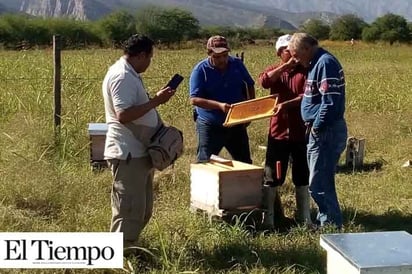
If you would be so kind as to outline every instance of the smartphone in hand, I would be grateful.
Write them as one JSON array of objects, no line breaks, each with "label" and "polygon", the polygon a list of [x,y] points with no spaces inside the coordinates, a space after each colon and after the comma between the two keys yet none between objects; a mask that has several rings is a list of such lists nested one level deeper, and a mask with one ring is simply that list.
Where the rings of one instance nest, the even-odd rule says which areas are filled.
[{"label": "smartphone in hand", "polygon": [[183,81],[184,77],[178,74],[175,74],[171,79],[166,85],[166,87],[170,87],[171,89],[176,90],[180,83]]}]

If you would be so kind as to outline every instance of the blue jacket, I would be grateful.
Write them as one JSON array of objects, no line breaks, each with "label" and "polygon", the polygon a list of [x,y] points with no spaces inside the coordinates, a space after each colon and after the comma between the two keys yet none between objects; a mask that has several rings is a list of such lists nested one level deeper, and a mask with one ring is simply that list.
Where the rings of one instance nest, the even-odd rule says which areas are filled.
[{"label": "blue jacket", "polygon": [[[237,103],[246,100],[244,91],[245,85],[245,81],[248,86],[253,86],[254,82],[243,63],[240,59],[229,56],[228,65],[227,69],[223,74],[212,66],[208,58],[201,61],[194,67],[190,77],[190,97],[198,97],[231,104]],[[196,107],[198,118],[215,125],[222,125],[225,119],[226,115],[224,112],[214,109],[213,110]]]},{"label": "blue jacket", "polygon": [[301,112],[303,121],[312,123],[312,127],[317,130],[321,130],[339,120],[344,119],[345,105],[345,81],[343,69],[338,60],[331,54],[322,48],[319,48],[311,62],[305,87],[304,96],[301,105]]}]

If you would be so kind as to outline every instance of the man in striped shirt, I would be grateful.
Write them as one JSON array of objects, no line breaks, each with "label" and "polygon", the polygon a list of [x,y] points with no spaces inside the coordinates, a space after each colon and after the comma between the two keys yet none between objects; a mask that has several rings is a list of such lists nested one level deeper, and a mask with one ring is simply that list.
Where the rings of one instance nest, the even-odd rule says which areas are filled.
[{"label": "man in striped shirt", "polygon": [[305,33],[294,33],[288,46],[292,56],[309,69],[301,106],[301,112],[303,120],[308,127],[308,136],[307,155],[310,174],[309,181],[311,194],[319,209],[317,220],[321,226],[329,223],[334,225],[338,228],[342,228],[342,215],[335,188],[335,173],[339,158],[345,147],[347,136],[347,129],[344,117],[345,105],[345,80],[342,67],[337,59],[331,54],[319,46],[316,39]]}]

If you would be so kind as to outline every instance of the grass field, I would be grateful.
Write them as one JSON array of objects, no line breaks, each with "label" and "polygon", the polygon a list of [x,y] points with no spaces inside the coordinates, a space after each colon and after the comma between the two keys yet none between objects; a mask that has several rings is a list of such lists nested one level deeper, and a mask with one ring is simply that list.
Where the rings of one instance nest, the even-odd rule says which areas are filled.
[{"label": "grass field", "polygon": [[[20,232],[27,231],[108,231],[110,219],[110,200],[111,176],[108,171],[92,172],[89,163],[89,139],[86,126],[90,122],[104,122],[104,110],[101,92],[101,82],[108,67],[122,54],[118,50],[100,50],[64,51],[62,55],[62,123],[60,143],[56,145],[53,128],[53,83],[52,50],[12,52],[0,51],[0,231]],[[191,69],[205,54],[199,49],[156,51],[151,68],[143,75],[147,89],[153,93],[160,89],[174,73],[181,73],[186,79],[172,100],[159,108],[163,120],[182,129],[185,137],[185,154],[174,167],[156,175],[154,216],[142,235],[142,245],[154,255],[144,262],[131,262],[139,273],[325,273],[326,255],[319,245],[319,232],[312,232],[302,227],[293,228],[287,233],[267,233],[246,229],[240,219],[233,226],[222,222],[213,222],[189,211],[189,165],[195,160],[196,140],[188,97],[188,79]],[[412,158],[412,51],[410,46],[395,46],[358,44],[353,48],[347,45],[324,42],[324,46],[339,58],[345,70],[347,85],[346,116],[350,135],[366,138],[365,169],[357,172],[345,171],[337,173],[337,190],[344,213],[344,232],[395,230],[405,230],[412,233],[412,168],[401,168],[402,163]],[[272,48],[255,46],[237,50],[232,53],[245,51],[245,62],[253,78],[274,60]],[[249,129],[253,163],[260,165],[264,160],[264,152],[257,147],[266,143],[268,119],[251,123]],[[1,270],[0,273],[101,273],[101,270]],[[287,215],[292,216],[294,207],[293,185],[288,181],[283,188],[282,195]],[[267,95],[267,91],[257,88],[257,96]],[[122,273],[122,270],[108,270],[107,273]]]}]

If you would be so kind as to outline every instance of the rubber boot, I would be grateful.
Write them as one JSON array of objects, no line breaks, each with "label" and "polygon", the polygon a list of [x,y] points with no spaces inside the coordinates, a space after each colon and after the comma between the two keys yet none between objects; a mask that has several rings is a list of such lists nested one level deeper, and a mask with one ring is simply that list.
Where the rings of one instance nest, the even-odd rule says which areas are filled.
[{"label": "rubber boot", "polygon": [[308,186],[300,186],[295,188],[296,200],[296,218],[299,223],[305,223],[308,225],[312,225],[312,223],[310,213],[310,199]]},{"label": "rubber boot", "polygon": [[262,223],[265,228],[272,229],[274,228],[274,212],[275,196],[275,192],[274,187],[272,187],[264,185],[263,188],[263,205],[265,209],[263,213],[263,221]]}]

